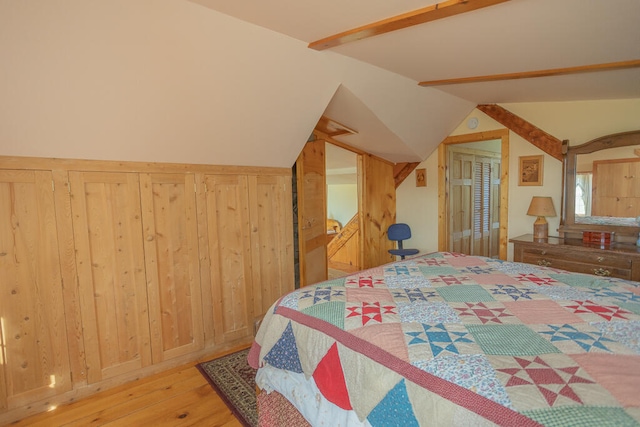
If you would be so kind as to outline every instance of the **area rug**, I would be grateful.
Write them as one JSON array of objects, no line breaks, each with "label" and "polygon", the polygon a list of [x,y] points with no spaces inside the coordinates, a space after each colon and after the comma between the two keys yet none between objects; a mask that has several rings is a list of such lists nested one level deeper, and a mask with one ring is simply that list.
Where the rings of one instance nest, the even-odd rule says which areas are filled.
[{"label": "area rug", "polygon": [[258,421],[256,399],[256,387],[255,380],[256,370],[249,366],[247,360],[249,349],[245,349],[210,361],[201,363],[196,366],[218,394],[245,427],[257,427]]}]

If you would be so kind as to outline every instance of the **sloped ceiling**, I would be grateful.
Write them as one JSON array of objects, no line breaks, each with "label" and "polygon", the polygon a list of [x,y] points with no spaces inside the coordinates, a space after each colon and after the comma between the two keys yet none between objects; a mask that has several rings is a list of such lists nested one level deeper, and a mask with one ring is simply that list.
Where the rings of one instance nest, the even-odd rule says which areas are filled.
[{"label": "sloped ceiling", "polygon": [[[418,87],[418,79],[448,77],[477,72],[506,72],[561,63],[565,66],[640,56],[637,0],[615,0],[615,7],[602,6],[613,2],[570,0],[515,0],[461,17],[451,17],[426,27],[431,35],[421,43],[414,45],[416,27],[390,35],[382,51],[365,39],[363,51],[349,52],[356,44],[324,52],[307,48],[308,41],[434,2],[424,1],[389,2],[385,0],[321,1],[272,0],[268,2],[205,0],[26,0],[0,2],[0,155],[291,167],[320,117],[330,111],[334,119],[360,132],[350,143],[394,162],[424,160],[480,101],[520,102],[552,92],[562,99],[561,88],[544,85],[531,92],[518,85],[511,94],[500,86],[492,88],[493,99],[484,98],[483,82],[466,91],[462,86]],[[571,97],[622,97],[591,81],[571,88]],[[639,97],[637,73],[630,84],[623,70],[615,81],[628,96]],[[504,52],[488,42],[517,37],[521,32],[525,37]],[[408,74],[406,59],[412,57],[427,73]],[[568,34],[573,43],[562,42],[561,34]],[[451,30],[437,29],[444,24],[454,25]],[[403,58],[381,60],[405,52]],[[587,23],[568,15],[579,14]],[[560,38],[539,34],[549,31]],[[598,17],[607,25],[595,25]]]},{"label": "sloped ceiling", "polygon": [[[570,0],[512,0],[451,17],[351,42],[322,51],[323,56],[337,54],[373,65],[409,79],[415,83],[434,80],[561,69],[625,61],[640,60],[640,26],[636,24],[640,11],[640,3],[636,0],[596,1]],[[366,137],[340,137],[336,139],[363,147],[361,140],[367,139],[370,147],[376,147],[382,156],[391,160],[412,161],[412,153],[423,159],[442,139],[442,125],[449,129],[452,118],[456,124],[466,115],[461,111],[443,110],[440,101],[446,94],[473,104],[619,99],[640,97],[640,67],[548,77],[433,86],[427,89],[418,116],[394,104],[395,111],[380,111],[345,82],[340,82],[355,95],[351,98],[338,93],[327,109],[328,116],[357,130]],[[291,0],[274,0],[267,2],[211,0],[189,0],[212,9],[308,43],[339,33],[436,4],[435,0],[410,0],[399,2],[380,0],[310,0],[303,2]],[[426,125],[419,141],[406,135],[417,120]]]},{"label": "sloped ceiling", "polygon": [[[84,0],[29,0],[0,2],[0,155],[192,163],[227,165],[291,167],[338,88],[345,87],[350,93],[345,109],[350,104],[377,118],[392,145],[398,144],[399,160],[423,156],[428,145],[435,146],[474,107],[472,103],[430,88],[419,88],[413,80],[343,55],[313,51],[295,38],[238,19],[185,0],[116,0],[88,2]],[[444,114],[451,113],[446,120],[424,118],[435,99]],[[377,149],[381,154],[394,153],[395,149]],[[366,143],[378,147],[374,138]]]}]

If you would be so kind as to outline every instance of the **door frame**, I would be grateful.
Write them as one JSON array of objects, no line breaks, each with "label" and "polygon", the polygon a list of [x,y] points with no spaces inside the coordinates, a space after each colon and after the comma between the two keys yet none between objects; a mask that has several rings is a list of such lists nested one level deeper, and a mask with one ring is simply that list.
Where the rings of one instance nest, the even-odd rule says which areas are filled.
[{"label": "door frame", "polygon": [[493,131],[481,132],[447,137],[438,147],[438,251],[448,251],[448,241],[449,219],[447,213],[447,207],[449,203],[449,190],[448,186],[449,176],[447,149],[448,145],[501,139],[501,160],[499,238],[499,259],[507,260],[508,236],[508,213],[509,161],[509,129],[499,129]]}]

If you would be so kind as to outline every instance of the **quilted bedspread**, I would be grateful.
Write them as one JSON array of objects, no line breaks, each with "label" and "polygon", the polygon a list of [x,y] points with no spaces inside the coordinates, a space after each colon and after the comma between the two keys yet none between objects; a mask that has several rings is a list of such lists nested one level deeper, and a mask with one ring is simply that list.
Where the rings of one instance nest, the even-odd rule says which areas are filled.
[{"label": "quilted bedspread", "polygon": [[248,358],[255,368],[267,366],[302,374],[315,383],[325,399],[343,409],[354,412],[372,425],[464,425],[625,426],[640,425],[640,283],[581,274],[543,267],[451,253],[431,253],[297,290],[277,301],[265,317]]}]

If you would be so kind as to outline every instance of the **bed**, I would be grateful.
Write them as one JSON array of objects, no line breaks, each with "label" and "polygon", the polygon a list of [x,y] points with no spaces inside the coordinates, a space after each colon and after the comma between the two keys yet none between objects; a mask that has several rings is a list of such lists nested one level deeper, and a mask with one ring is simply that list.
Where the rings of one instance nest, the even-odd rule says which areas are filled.
[{"label": "bed", "polygon": [[[284,402],[287,411],[301,415],[310,425],[343,426],[412,426],[416,425],[455,426],[505,425],[512,426],[640,426],[640,283],[480,257],[438,252],[407,259],[296,290],[277,301],[264,318],[249,354],[249,363],[258,370],[259,408],[269,408],[270,396]],[[262,426],[275,424],[272,409],[259,410]]]}]

